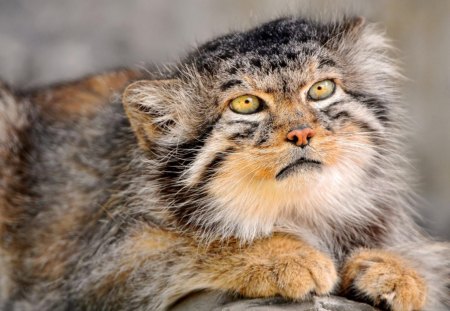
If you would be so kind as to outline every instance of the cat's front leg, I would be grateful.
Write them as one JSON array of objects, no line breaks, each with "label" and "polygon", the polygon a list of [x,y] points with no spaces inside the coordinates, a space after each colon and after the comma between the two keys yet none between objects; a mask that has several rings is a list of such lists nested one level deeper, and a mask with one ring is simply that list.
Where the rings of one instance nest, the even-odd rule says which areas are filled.
[{"label": "cat's front leg", "polygon": [[332,291],[337,281],[337,275],[333,261],[326,255],[297,239],[286,235],[277,235],[262,239],[244,247],[237,245],[223,247],[217,252],[210,250],[200,257],[202,272],[212,287],[237,293],[247,297],[267,297],[279,295],[289,299],[300,300],[305,298],[312,294],[324,295]]},{"label": "cat's front leg", "polygon": [[105,310],[119,310],[125,307],[129,310],[165,310],[171,305],[189,293],[200,290],[215,290],[237,294],[247,297],[263,297],[280,296],[295,300],[302,300],[312,294],[323,295],[331,292],[337,281],[337,273],[332,259],[304,242],[291,236],[278,234],[249,243],[243,244],[235,240],[216,242],[205,244],[191,237],[161,230],[145,229],[132,235],[121,248],[119,257],[116,249],[113,257],[106,258],[104,265],[97,265],[99,271],[91,275],[93,285],[94,303],[101,303]]},{"label": "cat's front leg", "polygon": [[353,298],[367,300],[375,305],[384,306],[393,311],[410,311],[423,310],[427,299],[427,288],[425,280],[412,266],[410,262],[396,254],[385,250],[375,249],[364,249],[357,251],[352,255],[348,259],[342,270],[342,289],[344,294]]}]

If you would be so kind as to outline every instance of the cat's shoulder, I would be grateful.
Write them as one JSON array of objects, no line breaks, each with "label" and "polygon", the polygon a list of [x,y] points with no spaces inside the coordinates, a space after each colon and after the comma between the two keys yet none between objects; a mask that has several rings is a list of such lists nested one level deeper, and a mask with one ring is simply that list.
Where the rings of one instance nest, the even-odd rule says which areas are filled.
[{"label": "cat's shoulder", "polygon": [[25,97],[37,107],[42,114],[51,118],[51,119],[68,120],[79,117],[88,117],[93,114],[116,98],[121,96],[122,91],[127,85],[143,76],[143,71],[134,69],[123,68],[89,75],[79,79],[66,82],[57,83],[28,90],[22,91],[21,95]]}]

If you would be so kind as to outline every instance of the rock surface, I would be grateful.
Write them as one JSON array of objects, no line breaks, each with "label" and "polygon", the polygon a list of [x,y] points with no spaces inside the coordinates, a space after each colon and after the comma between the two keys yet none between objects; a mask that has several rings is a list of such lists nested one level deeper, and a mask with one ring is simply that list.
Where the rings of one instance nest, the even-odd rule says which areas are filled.
[{"label": "rock surface", "polygon": [[196,293],[186,298],[174,306],[170,311],[243,311],[247,310],[258,311],[321,311],[376,311],[378,310],[366,304],[356,302],[340,297],[335,296],[325,297],[313,297],[311,300],[302,302],[289,302],[280,298],[260,299],[248,299],[234,300],[233,298],[216,293]]}]

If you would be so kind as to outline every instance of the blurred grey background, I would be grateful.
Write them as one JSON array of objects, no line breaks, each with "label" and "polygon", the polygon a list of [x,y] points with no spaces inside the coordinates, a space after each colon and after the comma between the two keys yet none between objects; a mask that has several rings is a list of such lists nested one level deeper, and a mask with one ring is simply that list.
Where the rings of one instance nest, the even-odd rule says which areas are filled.
[{"label": "blurred grey background", "polygon": [[0,76],[13,85],[27,87],[75,78],[85,74],[120,66],[142,66],[146,63],[164,63],[176,61],[178,57],[197,44],[231,30],[242,29],[285,14],[322,15],[338,14],[342,12],[361,14],[370,20],[381,23],[397,48],[407,79],[403,89],[404,97],[413,117],[412,154],[420,179],[418,188],[426,200],[422,207],[423,222],[431,233],[445,239],[450,239],[450,0],[349,0],[345,1],[317,0],[313,1],[265,0],[229,0],[225,1],[201,0],[72,0],[0,0]]}]

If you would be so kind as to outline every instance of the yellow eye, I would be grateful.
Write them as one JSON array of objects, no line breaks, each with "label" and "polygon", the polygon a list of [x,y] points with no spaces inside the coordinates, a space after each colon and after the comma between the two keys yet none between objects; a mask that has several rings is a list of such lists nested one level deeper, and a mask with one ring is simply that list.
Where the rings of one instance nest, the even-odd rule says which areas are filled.
[{"label": "yellow eye", "polygon": [[233,99],[229,105],[231,110],[237,113],[242,114],[251,114],[259,111],[262,106],[262,100],[259,98],[253,95],[243,95]]},{"label": "yellow eye", "polygon": [[322,100],[327,98],[331,96],[334,92],[335,88],[335,84],[333,81],[329,80],[324,80],[316,83],[309,89],[308,94],[309,97],[314,100]]}]

